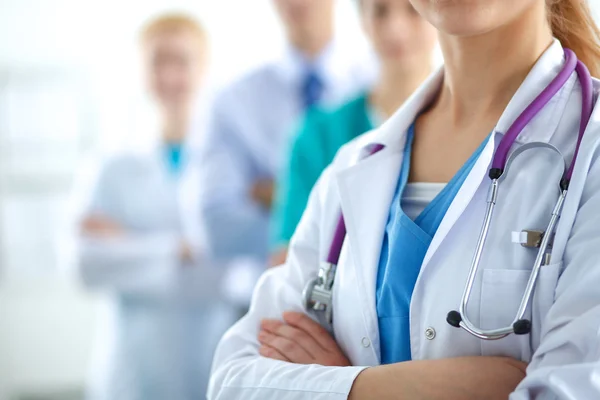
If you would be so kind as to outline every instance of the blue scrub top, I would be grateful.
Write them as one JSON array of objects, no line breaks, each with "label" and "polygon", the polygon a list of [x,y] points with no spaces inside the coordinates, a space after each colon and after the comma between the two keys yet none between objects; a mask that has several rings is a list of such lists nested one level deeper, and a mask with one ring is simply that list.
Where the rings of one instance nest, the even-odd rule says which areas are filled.
[{"label": "blue scrub top", "polygon": [[488,140],[485,140],[439,194],[431,202],[414,221],[405,214],[401,206],[402,193],[407,183],[410,170],[411,154],[415,128],[413,124],[409,129],[400,176],[390,211],[383,241],[377,277],[376,302],[381,348],[381,363],[386,364],[411,360],[410,339],[410,304],[413,290],[427,251],[433,237],[449,207],[484,148]]},{"label": "blue scrub top", "polygon": [[173,175],[178,176],[182,168],[183,162],[184,160],[183,147],[182,143],[176,142],[168,142],[164,144],[164,153],[167,166],[169,170]]}]

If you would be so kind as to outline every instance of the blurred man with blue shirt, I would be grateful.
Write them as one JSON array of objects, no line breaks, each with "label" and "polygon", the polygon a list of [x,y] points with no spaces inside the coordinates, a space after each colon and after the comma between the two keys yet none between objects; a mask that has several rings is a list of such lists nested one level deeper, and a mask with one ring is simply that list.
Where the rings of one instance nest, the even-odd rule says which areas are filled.
[{"label": "blurred man with blue shirt", "polygon": [[374,80],[375,70],[371,57],[357,50],[354,43],[342,43],[334,39],[335,0],[272,0],[284,25],[289,45],[283,57],[250,73],[224,90],[216,99],[211,122],[204,147],[203,212],[206,221],[211,248],[217,258],[235,261],[243,259],[246,266],[253,265],[258,269],[266,266],[269,251],[268,230],[274,178],[282,166],[294,124],[307,109],[315,105],[335,105],[364,89]]}]

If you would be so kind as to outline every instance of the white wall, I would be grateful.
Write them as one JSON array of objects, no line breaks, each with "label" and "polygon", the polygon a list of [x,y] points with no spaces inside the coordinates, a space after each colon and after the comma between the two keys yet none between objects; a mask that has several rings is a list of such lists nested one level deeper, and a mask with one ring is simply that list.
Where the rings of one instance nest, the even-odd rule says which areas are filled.
[{"label": "white wall", "polygon": [[[125,137],[138,133],[139,121],[132,120],[131,114],[139,111],[132,104],[139,106],[142,92],[136,74],[137,55],[136,38],[139,27],[150,17],[165,11],[186,11],[200,19],[208,28],[211,34],[213,55],[212,84],[216,86],[274,55],[283,45],[283,35],[269,0],[147,0],[105,0],[101,1],[83,0],[5,0],[0,3],[0,66],[20,67],[26,69],[54,66],[78,71],[88,78],[87,82],[102,112],[99,122],[103,141],[119,142]],[[356,28],[353,6],[349,0],[340,0],[339,26],[344,35],[351,35],[361,41],[361,34]]]}]

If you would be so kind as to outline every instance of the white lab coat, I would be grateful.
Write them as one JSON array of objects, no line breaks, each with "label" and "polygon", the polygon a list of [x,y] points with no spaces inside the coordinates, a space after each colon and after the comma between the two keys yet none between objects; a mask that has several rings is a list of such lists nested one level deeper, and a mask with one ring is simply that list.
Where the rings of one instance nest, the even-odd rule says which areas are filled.
[{"label": "white lab coat", "polygon": [[[407,129],[436,93],[442,81],[441,70],[427,81],[386,124],[346,145],[322,177],[312,193],[308,207],[292,241],[287,264],[264,274],[256,288],[250,312],[226,334],[219,345],[213,367],[209,396],[211,400],[346,399],[355,378],[365,367],[380,364],[380,346],[375,300],[376,278],[382,239],[402,160]],[[542,268],[533,303],[526,316],[532,320],[532,334],[522,336],[513,335],[497,341],[482,341],[446,323],[447,312],[458,308],[484,214],[489,180],[487,173],[502,133],[497,133],[488,143],[449,209],[437,231],[425,258],[415,287],[411,303],[410,336],[412,358],[416,360],[468,356],[508,356],[529,362],[527,377],[511,396],[511,400],[540,399],[600,399],[600,339],[600,106],[596,106],[584,138],[554,243],[551,265]],[[545,150],[534,150],[516,160],[502,186],[480,272],[476,280],[468,312],[473,322],[484,328],[496,328],[510,324],[518,306],[537,251],[511,242],[511,232],[545,227],[558,195],[560,158]],[[319,262],[325,260],[341,207],[349,231],[343,247],[334,288],[333,306],[335,338],[354,366],[346,368],[296,365],[263,358],[258,355],[257,335],[261,318],[279,318],[285,310],[301,311],[301,291],[308,280],[317,273]],[[579,127],[581,105],[581,88],[574,74],[565,86],[524,130],[515,146],[534,141],[548,142],[560,149],[570,163]],[[559,42],[555,42],[540,59],[519,89],[498,122],[495,132],[504,132],[522,111],[558,73],[563,64],[563,52]],[[357,163],[362,148],[369,143],[383,143],[386,149]]]},{"label": "white lab coat", "polygon": [[[118,155],[105,162],[94,182],[90,198],[83,210],[83,216],[96,214],[113,219],[127,229],[127,235],[113,239],[102,239],[82,236],[78,244],[78,270],[84,283],[89,287],[102,289],[111,296],[104,308],[92,369],[88,397],[93,400],[124,399],[197,399],[205,396],[212,354],[220,336],[234,320],[234,310],[219,300],[219,287],[222,271],[203,258],[203,241],[198,200],[199,192],[198,175],[194,160],[190,160],[178,179],[168,171],[165,158],[158,150],[148,152]],[[190,244],[196,261],[184,266],[179,259],[179,246],[184,239]]]}]

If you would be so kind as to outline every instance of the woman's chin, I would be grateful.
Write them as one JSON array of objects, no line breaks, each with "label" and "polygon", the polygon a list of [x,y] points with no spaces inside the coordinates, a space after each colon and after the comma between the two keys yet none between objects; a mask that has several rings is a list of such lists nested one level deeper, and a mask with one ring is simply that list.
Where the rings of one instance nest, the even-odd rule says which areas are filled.
[{"label": "woman's chin", "polygon": [[447,16],[439,15],[435,25],[440,33],[444,35],[460,37],[474,37],[490,31],[494,29],[495,25],[494,23],[486,23],[485,19],[481,18],[473,18],[468,15],[445,17]]}]

